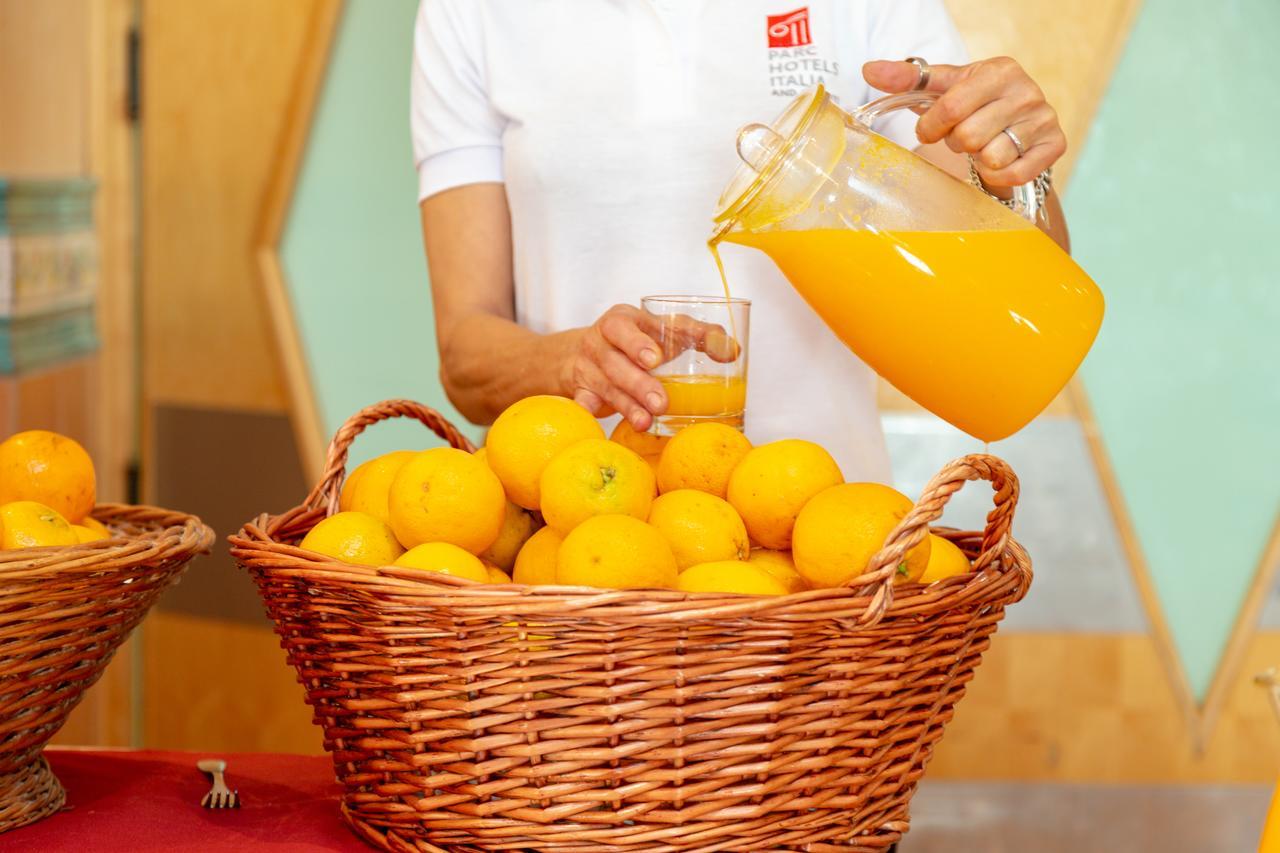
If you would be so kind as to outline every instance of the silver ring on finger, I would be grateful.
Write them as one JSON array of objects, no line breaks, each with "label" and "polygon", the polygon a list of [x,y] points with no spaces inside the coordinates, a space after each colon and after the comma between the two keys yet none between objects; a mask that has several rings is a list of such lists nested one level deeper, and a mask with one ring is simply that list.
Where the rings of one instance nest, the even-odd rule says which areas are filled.
[{"label": "silver ring on finger", "polygon": [[1025,146],[1015,132],[1007,126],[1002,132],[1008,137],[1015,147],[1018,153],[1018,157],[1024,156],[1026,152]]},{"label": "silver ring on finger", "polygon": [[912,91],[917,91],[924,90],[928,85],[931,75],[931,66],[926,60],[920,57],[913,56],[907,57],[905,61],[916,65],[919,70],[919,75],[918,80]]},{"label": "silver ring on finger", "polygon": [[1009,167],[1019,159],[1019,155],[1008,140],[998,134],[973,157],[989,169],[1001,169]]}]

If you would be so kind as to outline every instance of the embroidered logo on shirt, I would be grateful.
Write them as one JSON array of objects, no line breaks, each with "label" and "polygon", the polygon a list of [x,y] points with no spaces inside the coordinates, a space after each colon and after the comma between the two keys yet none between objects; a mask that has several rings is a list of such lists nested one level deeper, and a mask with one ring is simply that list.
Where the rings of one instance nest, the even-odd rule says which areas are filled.
[{"label": "embroidered logo on shirt", "polygon": [[829,38],[823,45],[814,44],[810,27],[809,7],[805,7],[776,16],[767,16],[768,58],[768,78],[771,95],[792,97],[821,82],[830,87],[839,73],[839,63],[829,57],[832,49]]},{"label": "embroidered logo on shirt", "polygon": [[804,46],[811,43],[809,24],[809,10],[807,6],[778,16],[767,16],[767,25],[768,47],[773,48],[788,48]]}]

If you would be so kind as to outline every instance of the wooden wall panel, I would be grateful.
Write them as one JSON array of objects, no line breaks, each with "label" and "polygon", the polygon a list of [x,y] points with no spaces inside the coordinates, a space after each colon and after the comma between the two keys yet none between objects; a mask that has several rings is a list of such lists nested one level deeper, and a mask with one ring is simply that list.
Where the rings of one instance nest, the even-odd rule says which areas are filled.
[{"label": "wooden wall panel", "polygon": [[147,0],[143,5],[144,56],[143,189],[144,380],[150,402],[285,412],[287,399],[258,286],[252,240],[301,58],[307,50],[316,3],[249,0],[209,0],[196,4]]},{"label": "wooden wall panel", "polygon": [[[94,456],[100,501],[117,501],[125,499],[125,474],[133,450],[135,349],[132,334],[134,305],[131,129],[123,107],[126,82],[126,37],[132,14],[132,0],[0,0],[0,175],[24,177],[89,175],[96,180],[95,220],[101,260],[98,301],[101,347],[97,354],[18,378],[0,378],[0,436],[19,429],[48,428],[76,437]],[[55,742],[128,746],[133,736],[134,641],[121,648],[97,685],[88,691]]]},{"label": "wooden wall panel", "polygon": [[232,751],[322,753],[321,731],[311,723],[310,709],[274,633],[267,628],[156,610],[145,623],[144,666],[149,673],[167,673],[170,677],[148,679],[143,723],[148,747]]},{"label": "wooden wall panel", "polygon": [[88,76],[89,0],[0,0],[0,128],[0,174],[25,176],[81,174],[88,166]]},{"label": "wooden wall panel", "polygon": [[[294,676],[280,652],[269,652],[277,643],[251,578],[236,567],[224,539],[215,544],[212,554],[195,558],[179,584],[163,596],[144,627],[143,690],[147,712],[142,733],[145,745],[204,750],[213,741],[228,749],[268,751],[302,743],[315,736],[302,707],[301,694],[293,691]],[[286,415],[158,406],[155,413],[157,443],[152,463],[162,471],[179,472],[160,479],[154,500],[164,506],[181,506],[197,514],[224,536],[264,511],[280,511],[296,504],[306,491]],[[269,733],[260,732],[255,720],[275,720]]]},{"label": "wooden wall panel", "polygon": [[[90,449],[95,459],[99,501],[120,502],[127,500],[127,472],[136,459],[136,432],[138,420],[135,247],[134,125],[127,114],[128,67],[126,47],[133,20],[133,0],[87,0],[85,13],[88,19],[86,106],[89,170],[97,182],[94,213],[99,255],[99,291],[96,308],[100,350],[90,362],[88,397],[95,445]],[[135,699],[139,669],[135,663],[140,641],[136,635],[124,643],[101,678],[70,717],[55,742],[115,746],[137,746],[140,710]]]},{"label": "wooden wall panel", "polygon": [[1264,691],[1252,683],[1253,675],[1280,664],[1280,632],[1258,634],[1248,648],[1239,677],[1230,685],[1218,725],[1200,749],[1166,675],[1152,637],[1138,634],[1107,635],[1031,633],[998,635],[940,745],[929,771],[931,779],[1013,779],[1085,782],[1243,782],[1274,783],[1278,773],[1276,757],[1280,752],[1280,726]]},{"label": "wooden wall panel", "polygon": [[96,320],[101,345],[94,367],[91,391],[98,445],[94,456],[98,472],[99,500],[117,502],[128,500],[126,474],[137,461],[139,408],[137,325],[138,287],[136,272],[137,213],[135,147],[136,129],[127,112],[128,84],[127,42],[134,23],[134,0],[90,0],[88,105],[90,170],[97,182],[94,213],[99,256],[99,289]]},{"label": "wooden wall panel", "polygon": [[[265,304],[260,293],[254,237],[284,138],[298,133],[294,99],[299,76],[307,66],[321,71],[327,42],[317,31],[332,25],[334,0],[211,0],[197,4],[143,0],[143,198],[144,495],[201,513],[223,537],[258,511],[286,509],[305,493],[286,416],[288,402]],[[220,542],[214,556],[195,562],[180,587],[162,599],[145,626],[143,743],[169,748],[317,751],[320,738],[249,582],[236,569]]]},{"label": "wooden wall panel", "polygon": [[25,423],[57,429],[53,421],[39,421],[37,415],[48,416],[55,396],[62,421],[71,416],[83,422],[83,428],[73,433],[93,455],[98,471],[100,501],[119,501],[125,498],[125,475],[132,455],[136,417],[134,317],[134,223],[132,129],[124,108],[127,84],[126,39],[132,16],[132,0],[52,0],[40,3],[0,0],[0,175],[23,177],[90,175],[97,183],[94,213],[100,256],[97,322],[102,345],[96,357],[76,362],[81,367],[53,369],[20,379],[0,378],[0,433],[20,417]]},{"label": "wooden wall panel", "polygon": [[1025,0],[1016,4],[1003,0],[945,0],[973,58],[1007,54],[1019,60],[1041,87],[1057,110],[1069,142],[1068,152],[1054,171],[1060,185],[1069,177],[1076,156],[1080,151],[1141,4],[1141,0],[1089,0],[1068,4],[1053,0]]},{"label": "wooden wall panel", "polygon": [[[87,97],[89,29],[86,0],[54,0],[38,5],[21,0],[0,0],[0,176],[23,178],[75,176],[88,171]],[[22,377],[0,377],[0,436],[14,430],[43,426],[63,428],[89,446],[96,437],[89,434],[87,361]]]}]

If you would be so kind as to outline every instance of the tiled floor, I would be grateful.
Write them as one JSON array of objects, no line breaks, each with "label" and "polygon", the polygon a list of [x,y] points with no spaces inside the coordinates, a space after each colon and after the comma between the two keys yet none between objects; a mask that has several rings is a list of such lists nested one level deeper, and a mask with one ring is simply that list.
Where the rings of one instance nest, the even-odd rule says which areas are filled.
[{"label": "tiled floor", "polygon": [[974,783],[925,782],[912,802],[912,830],[900,847],[900,853],[1194,853],[1251,853],[1255,851],[1271,793],[1267,786],[1236,785],[1176,786],[1116,786],[1016,783]]}]

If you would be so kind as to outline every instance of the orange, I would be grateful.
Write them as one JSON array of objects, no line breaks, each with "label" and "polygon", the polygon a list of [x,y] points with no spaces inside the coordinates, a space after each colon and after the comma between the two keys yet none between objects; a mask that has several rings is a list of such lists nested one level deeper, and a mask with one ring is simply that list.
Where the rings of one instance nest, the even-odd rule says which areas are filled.
[{"label": "orange", "polygon": [[659,496],[653,503],[648,520],[666,539],[676,559],[678,568],[682,571],[696,564],[720,561],[745,559],[751,549],[745,525],[735,509],[727,502],[713,495],[693,489],[679,489]]},{"label": "orange", "polygon": [[401,467],[391,484],[388,501],[391,526],[403,546],[409,548],[429,542],[448,542],[475,554],[483,552],[496,541],[502,529],[506,503],[502,486],[497,476],[480,460],[463,451],[446,447],[439,447],[417,453]]},{"label": "orange", "polygon": [[442,573],[483,583],[488,582],[489,574],[485,566],[477,557],[457,546],[446,542],[431,542],[418,545],[408,550],[394,561],[395,566]]},{"label": "orange", "polygon": [[540,498],[541,511],[548,525],[564,535],[590,517],[614,514],[628,515],[642,520],[647,517],[656,492],[655,478],[652,470],[639,455],[619,444],[601,438],[580,441],[558,453],[547,465],[541,477]]},{"label": "orange", "polygon": [[796,569],[790,552],[765,549],[754,549],[748,558],[750,564],[765,571],[783,584],[789,593],[799,592],[809,588],[808,584]]},{"label": "orange", "polygon": [[921,584],[930,584],[947,577],[958,576],[969,573],[972,569],[969,559],[958,546],[950,540],[931,533],[928,538],[930,545],[930,552],[926,567],[918,579]]},{"label": "orange", "polygon": [[537,523],[529,512],[506,499],[504,516],[501,529],[495,541],[479,555],[482,560],[495,566],[504,571],[511,569],[522,546],[537,528]]},{"label": "orange", "polygon": [[314,526],[303,539],[299,547],[350,563],[373,566],[390,565],[405,552],[387,523],[370,515],[354,511],[338,512]]},{"label": "orange", "polygon": [[677,577],[677,564],[669,546],[661,533],[646,523],[628,515],[602,515],[587,519],[565,537],[558,554],[556,580],[560,585],[589,586],[612,589],[673,588]]},{"label": "orange", "polygon": [[556,568],[559,549],[563,540],[562,536],[550,527],[543,527],[535,532],[524,545],[517,556],[512,573],[514,583],[529,585],[554,585],[556,581]]},{"label": "orange", "polygon": [[842,482],[843,477],[836,462],[825,449],[811,442],[797,439],[774,441],[749,451],[733,472],[729,482],[728,499],[742,517],[753,541],[764,548],[782,551],[791,548],[792,531],[799,513],[809,499],[824,489]]},{"label": "orange", "polygon": [[103,540],[110,538],[109,534],[103,532],[80,524],[70,525],[76,536],[79,543],[85,543],[94,541]]},{"label": "orange", "polygon": [[96,478],[92,460],[80,444],[69,438],[46,430],[32,430],[14,434],[0,444],[0,505],[16,501],[35,501],[56,511],[70,523],[78,523],[89,514],[95,504]]},{"label": "orange", "polygon": [[78,544],[80,540],[66,519],[55,510],[38,502],[27,500],[19,500],[0,505],[0,551],[31,547],[62,546]]},{"label": "orange", "polygon": [[731,473],[752,448],[750,441],[738,429],[719,423],[701,423],[683,429],[672,438],[662,452],[658,465],[658,488],[661,493],[687,488],[700,490],[725,499]]},{"label": "orange", "polygon": [[[841,587],[864,571],[870,559],[883,545],[888,535],[914,506],[910,499],[888,486],[876,483],[850,483],[831,487],[821,492],[806,504],[795,524],[793,554],[797,570],[815,588]],[[916,581],[924,571],[930,557],[930,543],[927,536],[922,543],[911,550],[899,570],[899,581]]]},{"label": "orange", "polygon": [[553,585],[556,581],[556,567],[559,549],[563,541],[563,537],[550,527],[543,527],[534,533],[521,549],[517,557],[512,573],[514,583],[530,585]]},{"label": "orange", "polygon": [[487,582],[491,584],[508,584],[513,582],[511,576],[501,569],[492,565],[486,564],[486,569],[488,578]]},{"label": "orange", "polygon": [[693,566],[680,573],[676,583],[676,589],[687,592],[736,593],[754,595],[783,595],[788,593],[787,586],[762,569],[740,559],[705,563]]},{"label": "orange", "polygon": [[627,419],[623,418],[618,423],[610,435],[609,440],[621,444],[641,456],[654,470],[656,474],[658,464],[662,451],[670,440],[668,436],[660,436],[647,432],[636,432]]},{"label": "orange", "polygon": [[579,441],[592,438],[605,439],[603,430],[592,415],[573,401],[562,397],[540,395],[522,399],[509,407],[494,421],[486,440],[486,461],[501,481],[509,498],[515,503],[527,509],[539,509],[540,479],[544,469],[556,454]]},{"label": "orange", "polygon": [[108,538],[113,535],[109,529],[101,522],[91,516],[87,516],[79,522],[80,525],[97,532]]},{"label": "orange", "polygon": [[415,455],[415,451],[402,450],[389,453],[367,461],[356,468],[348,477],[341,491],[339,507],[342,511],[352,510],[359,511],[389,522],[388,495],[392,481],[403,465]]}]

